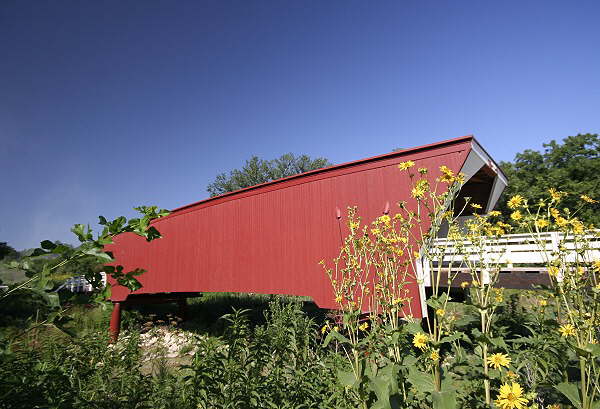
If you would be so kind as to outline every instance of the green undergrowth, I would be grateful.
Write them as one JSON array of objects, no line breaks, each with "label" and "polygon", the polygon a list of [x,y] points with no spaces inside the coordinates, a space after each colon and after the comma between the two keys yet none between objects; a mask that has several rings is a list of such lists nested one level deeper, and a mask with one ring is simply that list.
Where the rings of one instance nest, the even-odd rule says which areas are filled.
[{"label": "green undergrowth", "polygon": [[[75,336],[69,336],[55,329],[39,327],[20,337],[0,359],[0,408],[30,408],[34,407],[67,408],[312,408],[352,407],[337,386],[336,371],[344,368],[344,362],[333,350],[321,347],[317,321],[302,309],[307,309],[300,300],[286,297],[242,296],[228,294],[208,296],[190,303],[190,321],[183,324],[173,318],[176,307],[167,305],[143,307],[124,312],[124,329],[117,345],[109,345],[107,328],[110,311],[83,307],[73,311],[71,325]],[[191,344],[183,351],[189,359],[179,359],[177,365],[172,365],[167,354],[168,346],[164,346],[164,353],[152,361],[153,370],[144,370],[148,363],[143,339],[160,330],[189,333]],[[228,312],[219,317],[220,307]],[[157,335],[159,341],[165,339],[164,335]]]}]

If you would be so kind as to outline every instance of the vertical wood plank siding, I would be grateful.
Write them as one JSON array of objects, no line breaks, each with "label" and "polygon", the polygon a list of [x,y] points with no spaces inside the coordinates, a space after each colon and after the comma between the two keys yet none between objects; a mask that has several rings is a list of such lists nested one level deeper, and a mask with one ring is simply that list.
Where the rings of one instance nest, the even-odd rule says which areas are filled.
[{"label": "vertical wood plank siding", "polygon": [[[318,262],[322,259],[330,262],[338,254],[343,235],[347,235],[346,208],[356,205],[364,223],[382,215],[388,202],[390,215],[397,213],[397,201],[407,200],[410,205],[414,203],[410,198],[410,181],[406,172],[398,171],[397,164],[409,160],[416,162],[416,167],[427,167],[432,170],[428,176],[433,184],[442,164],[456,172],[460,170],[471,148],[472,137],[468,136],[419,148],[402,151],[315,171],[216,197],[177,209],[168,216],[153,223],[164,237],[149,243],[132,234],[122,234],[109,249],[126,271],[139,267],[148,271],[139,278],[143,286],[136,294],[191,292],[245,292],[310,296],[321,308],[335,308],[330,282]],[[409,285],[413,301],[412,310],[414,315],[421,316],[419,294],[416,282]],[[113,283],[112,301],[124,301],[129,294],[128,290]],[[336,208],[341,210],[342,219],[336,218]]]}]

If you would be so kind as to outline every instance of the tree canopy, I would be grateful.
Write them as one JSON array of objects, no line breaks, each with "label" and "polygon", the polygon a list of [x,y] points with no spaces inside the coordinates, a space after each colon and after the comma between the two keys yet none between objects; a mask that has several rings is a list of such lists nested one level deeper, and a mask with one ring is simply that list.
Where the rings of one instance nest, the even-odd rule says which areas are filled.
[{"label": "tree canopy", "polygon": [[326,158],[317,158],[313,159],[306,155],[301,155],[297,157],[290,152],[272,160],[265,160],[261,159],[256,156],[252,156],[241,169],[234,169],[228,175],[224,173],[218,175],[212,183],[208,185],[207,190],[212,197],[270,181],[290,176],[332,165]]},{"label": "tree canopy", "polygon": [[8,257],[13,258],[18,256],[18,252],[6,242],[0,242],[0,260],[5,259],[3,258]]},{"label": "tree canopy", "polygon": [[[509,179],[509,184],[498,205],[499,209],[508,215],[507,200],[516,194],[520,194],[534,200],[544,199],[548,198],[548,189],[552,188],[569,193],[561,202],[562,206],[573,210],[577,208],[581,200],[580,195],[587,195],[596,200],[600,199],[600,143],[598,135],[589,133],[566,137],[560,144],[554,140],[543,145],[545,151],[541,152],[529,149],[517,154],[513,162],[503,162],[499,164]],[[577,216],[585,223],[592,223],[596,226],[600,226],[600,207],[597,203],[592,206],[588,206]]]}]

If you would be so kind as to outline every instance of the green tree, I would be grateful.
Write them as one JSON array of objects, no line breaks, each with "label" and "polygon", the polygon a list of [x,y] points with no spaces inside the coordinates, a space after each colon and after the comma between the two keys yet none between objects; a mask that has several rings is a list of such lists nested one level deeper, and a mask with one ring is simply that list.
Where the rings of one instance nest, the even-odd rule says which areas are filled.
[{"label": "green tree", "polygon": [[5,257],[10,258],[16,258],[18,257],[18,253],[14,248],[7,244],[7,242],[0,242],[0,260],[4,259]]},{"label": "green tree", "polygon": [[301,155],[297,157],[290,152],[272,160],[265,160],[261,159],[256,156],[252,156],[241,169],[235,169],[231,171],[229,175],[223,173],[218,175],[212,183],[208,185],[207,190],[212,197],[270,181],[290,176],[332,165],[326,158],[317,158],[313,159],[306,155]]},{"label": "green tree", "polygon": [[[600,180],[598,176],[600,172],[600,140],[597,134],[588,133],[569,136],[559,143],[554,140],[543,145],[545,151],[541,152],[529,149],[517,154],[513,162],[502,162],[500,166],[509,178],[509,184],[500,201],[498,207],[504,214],[510,214],[507,204],[508,199],[516,194],[526,194],[532,200],[537,200],[548,197],[548,189],[553,188],[570,194],[561,202],[563,208],[576,209],[581,200],[580,196],[584,194],[596,199],[600,199]],[[600,226],[600,207],[597,203],[592,206],[586,206],[578,216],[584,222]]]}]

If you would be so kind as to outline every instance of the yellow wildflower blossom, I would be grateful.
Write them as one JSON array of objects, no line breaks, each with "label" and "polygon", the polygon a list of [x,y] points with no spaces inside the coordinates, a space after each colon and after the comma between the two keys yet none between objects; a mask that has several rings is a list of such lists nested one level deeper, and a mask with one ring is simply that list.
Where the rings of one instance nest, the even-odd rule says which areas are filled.
[{"label": "yellow wildflower blossom", "polygon": [[469,282],[467,281],[463,281],[462,283],[461,281],[460,287],[464,289],[469,286]]},{"label": "yellow wildflower blossom", "polygon": [[442,174],[439,179],[440,181],[448,183],[452,183],[454,180],[454,172],[446,166],[442,165],[439,170],[443,173]]},{"label": "yellow wildflower blossom", "polygon": [[369,327],[369,323],[367,322],[365,322],[359,326],[359,329],[362,331],[366,331]]},{"label": "yellow wildflower blossom", "polygon": [[337,303],[341,303],[343,301],[343,297],[341,295],[337,295],[335,299],[336,304]]},{"label": "yellow wildflower blossom", "polygon": [[516,195],[509,199],[509,200],[507,204],[510,209],[515,209],[519,207],[523,204],[524,200],[524,198],[520,195]]},{"label": "yellow wildflower blossom", "polygon": [[338,332],[339,331],[339,327],[338,326],[334,326],[332,330],[333,331]]},{"label": "yellow wildflower blossom", "polygon": [[494,210],[489,212],[489,216],[496,217],[501,215],[501,212],[496,210]]},{"label": "yellow wildflower blossom", "polygon": [[380,222],[381,222],[387,225],[388,224],[389,224],[391,220],[390,216],[386,215],[383,215],[378,218]]},{"label": "yellow wildflower blossom", "polygon": [[371,233],[374,235],[377,235],[381,233],[380,229],[371,229]]},{"label": "yellow wildflower blossom", "polygon": [[421,332],[420,332],[416,334],[415,334],[412,342],[414,346],[420,349],[424,349],[427,345],[427,343],[429,340],[429,336]]},{"label": "yellow wildflower blossom", "polygon": [[420,168],[419,167],[418,172],[423,175],[428,173],[428,169],[426,168]]},{"label": "yellow wildflower blossom", "polygon": [[555,404],[557,403],[550,405],[549,404],[548,409],[561,409],[561,408],[560,404]]},{"label": "yellow wildflower blossom", "polygon": [[565,194],[564,192],[558,191],[556,189],[552,188],[551,187],[548,191],[553,201],[560,201],[561,199]]},{"label": "yellow wildflower blossom", "polygon": [[522,397],[523,395],[523,391],[521,387],[518,383],[513,382],[510,384],[506,383],[501,386],[499,394],[496,400],[496,405],[501,409],[525,409],[528,402],[526,398]]},{"label": "yellow wildflower blossom", "polygon": [[559,227],[563,227],[568,224],[568,220],[562,217],[563,216],[559,216],[555,218],[555,222]]},{"label": "yellow wildflower blossom", "polygon": [[398,165],[398,168],[401,170],[406,170],[414,166],[415,164],[414,162],[409,160],[410,161],[402,162]]},{"label": "yellow wildflower blossom", "polygon": [[436,311],[436,315],[439,315],[437,316],[443,317],[445,314],[446,313],[444,309],[437,309]]},{"label": "yellow wildflower blossom", "polygon": [[411,191],[411,195],[415,198],[421,198],[423,197],[425,193],[425,189],[419,186],[415,186]]},{"label": "yellow wildflower blossom", "polygon": [[321,333],[324,334],[325,334],[325,333],[327,330],[328,326],[326,325],[324,325],[321,329]]},{"label": "yellow wildflower blossom", "polygon": [[434,349],[434,350],[431,351],[430,355],[430,359],[435,362],[437,362],[439,359],[440,358],[439,351]]},{"label": "yellow wildflower blossom", "polygon": [[572,324],[568,323],[563,325],[559,327],[559,333],[560,331],[562,337],[575,336],[576,334],[576,330],[574,326]]},{"label": "yellow wildflower blossom", "polygon": [[522,219],[522,214],[518,209],[511,214],[511,219],[518,221]]},{"label": "yellow wildflower blossom", "polygon": [[586,195],[582,195],[580,196],[581,200],[582,200],[588,203],[597,203],[598,201],[593,199],[590,197]]},{"label": "yellow wildflower blossom", "polygon": [[540,306],[545,307],[543,306],[547,306],[547,300],[543,299],[540,299],[538,302]]},{"label": "yellow wildflower blossom", "polygon": [[512,370],[508,370],[510,371],[507,371],[506,376],[510,379],[514,380],[518,378],[518,375],[514,372]]},{"label": "yellow wildflower blossom", "polygon": [[535,222],[535,226],[539,229],[543,229],[543,228],[548,226],[549,224],[548,220],[546,219],[537,219]]},{"label": "yellow wildflower blossom", "polygon": [[600,260],[595,260],[593,263],[593,268],[598,272],[600,272]]},{"label": "yellow wildflower blossom", "polygon": [[549,211],[553,218],[554,216],[555,220],[557,218],[560,216],[560,213],[558,209],[554,208],[550,208]]},{"label": "yellow wildflower blossom", "polygon": [[496,369],[500,369],[500,367],[508,367],[511,361],[510,357],[508,357],[508,355],[500,353],[496,353],[489,356],[486,361],[488,365],[492,366]]},{"label": "yellow wildflower blossom", "polygon": [[577,219],[574,219],[570,221],[573,228],[573,232],[576,234],[583,234],[585,229],[585,227],[583,223]]},{"label": "yellow wildflower blossom", "polygon": [[555,266],[551,266],[549,267],[548,268],[548,274],[553,277],[557,277],[557,276],[559,272],[559,268]]},{"label": "yellow wildflower blossom", "polygon": [[470,206],[475,209],[482,209],[482,206],[479,204],[475,203],[471,203]]}]

